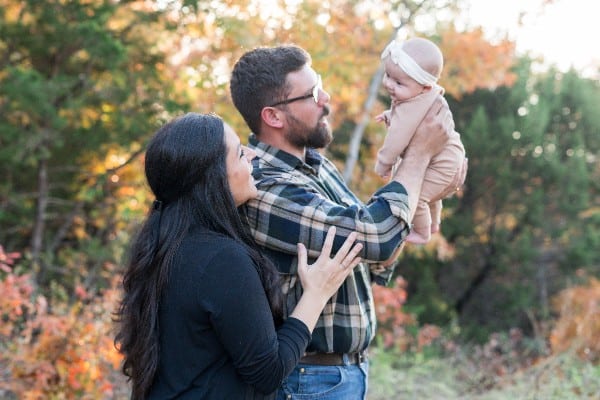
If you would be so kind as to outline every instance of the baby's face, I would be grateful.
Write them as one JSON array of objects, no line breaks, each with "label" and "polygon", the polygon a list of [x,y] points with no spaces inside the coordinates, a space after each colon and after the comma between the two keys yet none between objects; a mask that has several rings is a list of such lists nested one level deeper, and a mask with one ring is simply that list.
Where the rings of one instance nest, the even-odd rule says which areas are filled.
[{"label": "baby's face", "polygon": [[396,65],[389,56],[384,59],[384,67],[385,73],[382,84],[391,97],[392,101],[405,101],[410,99],[425,91],[425,87],[412,78],[397,65]]}]

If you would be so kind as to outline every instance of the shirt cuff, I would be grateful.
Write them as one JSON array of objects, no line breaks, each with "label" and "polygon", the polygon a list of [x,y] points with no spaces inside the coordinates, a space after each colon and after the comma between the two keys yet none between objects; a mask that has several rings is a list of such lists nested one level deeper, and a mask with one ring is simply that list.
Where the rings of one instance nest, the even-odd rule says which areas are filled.
[{"label": "shirt cuff", "polygon": [[409,223],[408,218],[409,220],[410,210],[408,200],[408,194],[405,187],[400,182],[392,181],[376,191],[373,197],[378,197],[382,198],[388,202],[391,211],[394,216],[398,217],[407,223]]}]

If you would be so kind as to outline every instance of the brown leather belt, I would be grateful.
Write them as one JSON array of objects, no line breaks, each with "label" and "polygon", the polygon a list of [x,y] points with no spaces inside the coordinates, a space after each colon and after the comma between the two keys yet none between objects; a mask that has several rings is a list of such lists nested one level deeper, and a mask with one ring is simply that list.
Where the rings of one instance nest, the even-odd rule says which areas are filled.
[{"label": "brown leather belt", "polygon": [[340,353],[307,353],[298,361],[303,364],[307,364],[327,366],[346,365],[344,358],[346,357],[350,365],[359,364],[367,360],[367,354],[366,350],[361,352],[349,353],[344,354]]}]

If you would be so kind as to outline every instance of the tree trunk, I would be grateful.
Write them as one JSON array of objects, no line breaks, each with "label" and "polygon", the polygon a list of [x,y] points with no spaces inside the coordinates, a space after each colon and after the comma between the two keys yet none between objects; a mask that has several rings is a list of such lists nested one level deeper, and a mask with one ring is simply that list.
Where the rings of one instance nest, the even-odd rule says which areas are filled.
[{"label": "tree trunk", "polygon": [[352,173],[358,160],[359,151],[363,135],[370,118],[370,113],[376,101],[378,89],[382,79],[384,71],[383,67],[381,64],[372,78],[369,88],[368,96],[365,102],[359,122],[355,127],[350,140],[349,145],[348,154],[343,172],[343,176],[347,184],[350,185],[352,177]]},{"label": "tree trunk", "polygon": [[[351,185],[352,173],[357,163],[360,149],[360,145],[367,125],[371,117],[370,113],[376,101],[379,87],[381,83],[384,72],[383,66],[381,64],[371,79],[367,98],[364,104],[362,113],[358,119],[358,123],[355,128],[349,142],[348,155],[344,166],[343,177],[348,185]],[[421,6],[421,4],[409,13],[409,17],[404,20],[399,26],[395,28],[390,41],[395,40],[401,27],[410,22],[416,12]]]},{"label": "tree trunk", "polygon": [[31,241],[32,261],[35,270],[37,268],[38,278],[38,282],[39,282],[44,273],[41,261],[41,255],[43,247],[43,241],[45,226],[45,217],[48,204],[49,194],[48,171],[48,163],[47,159],[43,158],[39,160],[38,171],[38,191],[36,209],[36,213]]}]

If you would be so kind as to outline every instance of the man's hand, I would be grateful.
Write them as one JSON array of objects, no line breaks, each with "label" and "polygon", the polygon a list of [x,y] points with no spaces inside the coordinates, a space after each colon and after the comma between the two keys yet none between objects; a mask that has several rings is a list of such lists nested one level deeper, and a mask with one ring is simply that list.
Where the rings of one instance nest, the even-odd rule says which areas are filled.
[{"label": "man's hand", "polygon": [[440,95],[431,106],[423,120],[418,127],[405,153],[405,157],[415,155],[422,159],[425,158],[429,160],[441,151],[449,139],[450,135],[454,134],[454,123],[451,112],[445,99]]},{"label": "man's hand", "polygon": [[407,223],[411,222],[416,210],[419,197],[426,169],[433,157],[440,152],[448,141],[451,135],[458,135],[454,131],[454,122],[446,100],[440,94],[428,111],[424,119],[418,127],[405,152],[403,158],[392,179],[404,185],[408,193],[410,213]]}]

